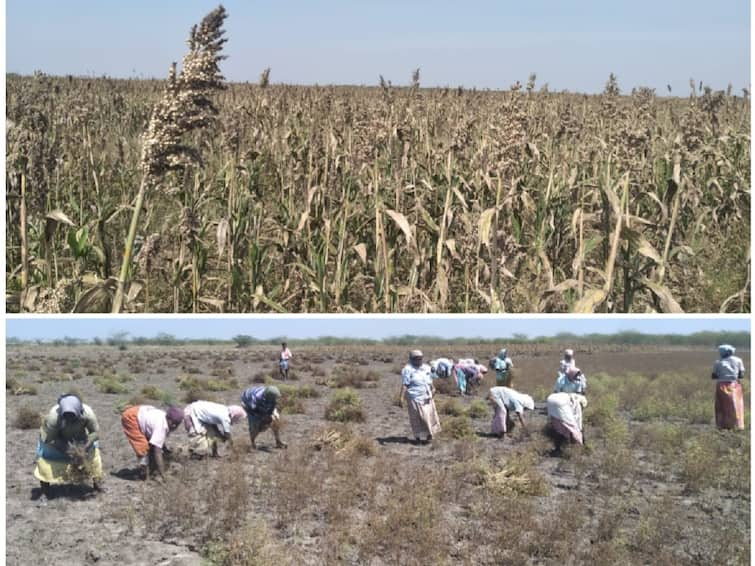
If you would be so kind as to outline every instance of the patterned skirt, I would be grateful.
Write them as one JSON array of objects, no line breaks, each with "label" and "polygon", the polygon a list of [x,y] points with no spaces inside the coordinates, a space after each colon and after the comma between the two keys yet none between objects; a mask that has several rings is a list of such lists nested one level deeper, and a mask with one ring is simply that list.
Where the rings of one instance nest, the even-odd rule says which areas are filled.
[{"label": "patterned skirt", "polygon": [[744,429],[744,401],[742,387],[738,381],[731,382],[720,382],[716,383],[715,408],[716,426],[721,429],[735,429],[740,430]]},{"label": "patterned skirt", "polygon": [[407,403],[410,425],[414,436],[418,437],[423,434],[426,434],[434,436],[441,431],[440,422],[434,401],[431,399],[425,402],[407,399]]}]

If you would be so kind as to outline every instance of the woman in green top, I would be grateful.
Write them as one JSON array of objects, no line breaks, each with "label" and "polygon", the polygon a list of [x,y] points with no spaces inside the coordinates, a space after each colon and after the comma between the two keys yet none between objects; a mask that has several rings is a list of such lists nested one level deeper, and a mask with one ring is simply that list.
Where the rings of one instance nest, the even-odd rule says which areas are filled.
[{"label": "woman in green top", "polygon": [[72,394],[67,394],[60,397],[56,405],[49,411],[42,424],[37,449],[36,467],[33,474],[40,482],[43,501],[50,496],[50,485],[55,484],[82,483],[91,479],[95,490],[100,491],[103,473],[100,452],[98,446],[99,428],[95,412],[77,396]]}]

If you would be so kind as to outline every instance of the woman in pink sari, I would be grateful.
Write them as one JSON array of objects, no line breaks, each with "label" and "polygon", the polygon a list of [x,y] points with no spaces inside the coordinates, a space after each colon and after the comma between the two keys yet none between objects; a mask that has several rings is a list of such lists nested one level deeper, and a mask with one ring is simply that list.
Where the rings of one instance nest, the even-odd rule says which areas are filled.
[{"label": "woman in pink sari", "polygon": [[718,347],[720,358],[714,365],[711,378],[716,380],[715,409],[716,426],[720,429],[729,429],[744,430],[744,399],[740,381],[744,376],[745,370],[742,360],[734,355],[735,349],[732,345],[722,345]]}]

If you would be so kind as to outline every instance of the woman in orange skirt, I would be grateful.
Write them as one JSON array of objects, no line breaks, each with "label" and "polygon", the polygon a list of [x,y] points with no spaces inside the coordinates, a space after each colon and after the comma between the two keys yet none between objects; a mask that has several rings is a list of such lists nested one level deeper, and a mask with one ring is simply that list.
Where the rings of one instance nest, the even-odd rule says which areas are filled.
[{"label": "woman in orange skirt", "polygon": [[744,401],[742,387],[740,381],[744,376],[745,370],[742,360],[734,355],[735,349],[732,345],[722,345],[718,347],[720,358],[713,366],[712,379],[716,380],[715,407],[716,426],[720,429],[733,429],[740,430],[744,429]]}]

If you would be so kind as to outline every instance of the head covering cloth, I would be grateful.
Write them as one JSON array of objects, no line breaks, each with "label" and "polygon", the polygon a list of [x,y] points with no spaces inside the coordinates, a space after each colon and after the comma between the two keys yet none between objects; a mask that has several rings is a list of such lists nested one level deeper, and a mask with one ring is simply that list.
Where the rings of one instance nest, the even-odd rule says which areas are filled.
[{"label": "head covering cloth", "polygon": [[245,410],[239,405],[231,405],[228,407],[231,423],[234,424],[246,416]]},{"label": "head covering cloth", "polygon": [[167,409],[166,413],[166,417],[169,423],[175,426],[180,425],[184,420],[185,415],[184,410],[176,406],[172,406]]},{"label": "head covering cloth", "polygon": [[263,396],[268,401],[272,400],[276,400],[280,398],[281,394],[280,390],[275,386],[266,386]]},{"label": "head covering cloth", "polygon": [[725,358],[730,356],[734,354],[735,350],[736,349],[732,346],[728,344],[723,344],[718,347],[719,354],[721,358]]},{"label": "head covering cloth", "polygon": [[65,394],[58,399],[58,413],[61,417],[66,414],[71,414],[78,418],[80,418],[83,414],[83,404],[81,400],[78,396],[71,394]]}]

